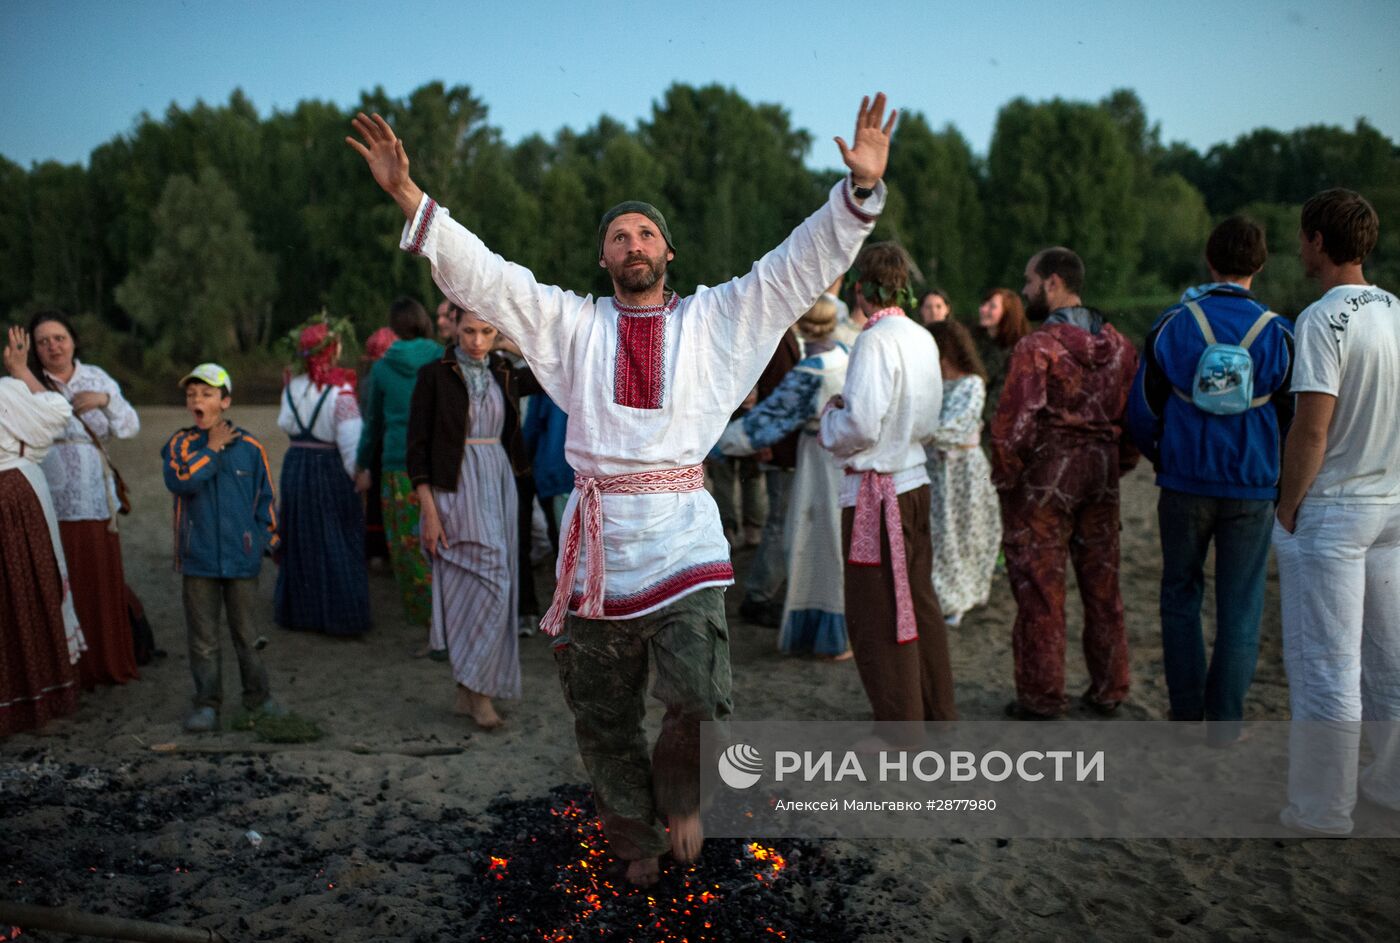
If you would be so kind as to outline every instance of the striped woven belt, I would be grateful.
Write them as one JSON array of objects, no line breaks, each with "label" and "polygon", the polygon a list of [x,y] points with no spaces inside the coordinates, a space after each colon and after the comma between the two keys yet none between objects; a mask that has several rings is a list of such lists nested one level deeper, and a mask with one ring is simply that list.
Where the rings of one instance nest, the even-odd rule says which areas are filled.
[{"label": "striped woven belt", "polygon": [[703,467],[696,465],[618,475],[591,477],[575,474],[575,487],[579,494],[576,510],[562,543],[560,572],[551,606],[541,623],[541,630],[552,636],[558,635],[563,626],[577,574],[580,547],[586,543],[584,590],[578,613],[585,618],[601,618],[604,613],[605,577],[601,496],[605,494],[653,494],[694,492],[704,489]]},{"label": "striped woven belt", "polygon": [[500,444],[500,437],[489,437],[487,438],[468,438],[464,439],[464,445],[483,445]]},{"label": "striped woven belt", "polygon": [[860,479],[853,519],[847,562],[855,566],[880,566],[882,559],[880,519],[882,511],[889,542],[896,607],[896,640],[902,644],[916,640],[918,635],[903,539],[902,522],[893,476],[870,470],[863,471],[847,469],[846,475],[859,475]]}]

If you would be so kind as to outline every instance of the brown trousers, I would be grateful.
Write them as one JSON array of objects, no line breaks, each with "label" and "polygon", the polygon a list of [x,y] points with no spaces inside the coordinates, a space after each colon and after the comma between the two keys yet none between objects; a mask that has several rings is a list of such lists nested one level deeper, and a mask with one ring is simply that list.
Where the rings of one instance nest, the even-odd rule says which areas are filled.
[{"label": "brown trousers", "polygon": [[[904,644],[897,642],[895,593],[888,532],[881,514],[882,561],[879,567],[844,565],[846,624],[854,657],[876,721],[932,721],[957,719],[946,627],[932,583],[932,557],[929,488],[924,486],[898,496],[906,560],[919,638]],[[849,554],[854,508],[842,509],[842,552]]]}]

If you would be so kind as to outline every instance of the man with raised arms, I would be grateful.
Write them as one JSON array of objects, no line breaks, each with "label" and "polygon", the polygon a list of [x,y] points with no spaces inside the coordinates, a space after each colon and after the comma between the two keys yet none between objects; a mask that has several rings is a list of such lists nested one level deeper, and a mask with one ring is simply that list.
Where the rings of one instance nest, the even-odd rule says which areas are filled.
[{"label": "man with raised arms", "polygon": [[[861,101],[853,142],[835,139],[850,174],[834,186],[826,203],[743,276],[683,298],[667,288],[664,275],[676,249],[665,220],[653,205],[633,200],[604,213],[598,232],[599,264],[612,276],[614,297],[597,299],[538,283],[529,271],[494,254],[412,181],[405,148],[382,117],[359,115],[352,122],[361,139],[346,138],[407,216],[400,247],[428,259],[443,293],[513,338],[548,395],[571,416],[565,450],[577,480],[564,514],[556,594],[541,628],[552,635],[565,698],[574,713],[577,739],[610,843],[635,884],[654,883],[663,851],[689,862],[700,852],[699,723],[726,720],[731,712],[728,636],[721,589],[734,581],[728,547],[714,501],[703,489],[702,461],[772,355],[785,330],[850,266],[884,203],[883,175],[896,112],[885,118],[885,95]],[[642,726],[649,654],[658,668],[652,693],[667,706],[660,736],[649,758]]]}]

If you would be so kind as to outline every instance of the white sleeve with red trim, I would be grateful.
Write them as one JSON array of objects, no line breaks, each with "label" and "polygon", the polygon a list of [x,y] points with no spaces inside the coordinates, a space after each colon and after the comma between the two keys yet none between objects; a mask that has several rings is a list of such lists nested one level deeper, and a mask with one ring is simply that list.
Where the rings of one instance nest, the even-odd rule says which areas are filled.
[{"label": "white sleeve with red trim", "polygon": [[795,228],[782,243],[759,259],[748,273],[717,286],[698,289],[692,301],[715,350],[725,352],[736,372],[732,374],[739,399],[752,388],[773,354],[784,332],[815,303],[831,284],[846,274],[873,228],[884,205],[887,190],[881,180],[872,196],[858,206],[851,193],[848,176],[834,185],[825,204]]},{"label": "white sleeve with red trim", "polygon": [[363,426],[355,391],[348,386],[338,389],[334,408],[335,438],[345,471],[352,479],[355,475],[358,445]]},{"label": "white sleeve with red trim", "polygon": [[571,403],[571,355],[575,338],[591,322],[596,310],[594,299],[539,283],[529,270],[490,251],[478,237],[450,217],[450,213],[425,194],[418,208],[403,230],[400,248],[429,259],[436,284],[456,303],[480,316],[518,344],[528,364],[551,398],[558,403]]}]

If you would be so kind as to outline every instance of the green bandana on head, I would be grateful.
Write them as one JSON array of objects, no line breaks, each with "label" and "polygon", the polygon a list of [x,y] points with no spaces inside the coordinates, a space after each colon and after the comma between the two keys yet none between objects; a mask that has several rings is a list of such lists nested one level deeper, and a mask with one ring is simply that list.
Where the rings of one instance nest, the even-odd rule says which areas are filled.
[{"label": "green bandana on head", "polygon": [[671,251],[675,252],[675,246],[664,217],[656,207],[648,202],[632,200],[620,203],[610,209],[602,216],[598,230],[598,254],[601,259],[603,252],[603,242],[611,222],[623,215],[634,213],[645,216],[657,226]]}]

